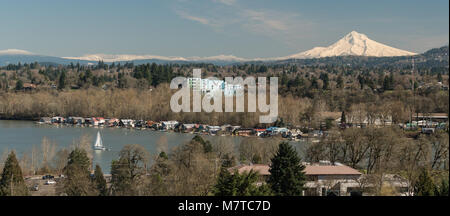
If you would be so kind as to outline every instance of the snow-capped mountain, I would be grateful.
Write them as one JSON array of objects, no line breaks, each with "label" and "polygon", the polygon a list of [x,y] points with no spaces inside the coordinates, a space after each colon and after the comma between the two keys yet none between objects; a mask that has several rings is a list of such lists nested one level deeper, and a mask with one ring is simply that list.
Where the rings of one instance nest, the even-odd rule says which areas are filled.
[{"label": "snow-capped mountain", "polygon": [[101,60],[105,62],[111,62],[130,61],[139,60],[154,59],[166,61],[192,61],[196,62],[207,61],[205,62],[214,61],[226,61],[233,62],[246,61],[246,59],[230,55],[222,55],[206,57],[200,57],[196,56],[192,57],[179,57],[173,56],[165,57],[167,56],[147,55],[136,55],[116,54],[110,55],[112,54],[91,54],[78,57],[61,57],[67,59],[82,60],[91,61],[99,61]]},{"label": "snow-capped mountain", "polygon": [[32,55],[34,54],[28,51],[17,49],[7,49],[5,50],[0,50],[0,55]]},{"label": "snow-capped mountain", "polygon": [[226,64],[242,62],[257,61],[272,61],[292,59],[306,59],[327,57],[340,56],[362,56],[383,57],[404,56],[417,55],[415,53],[398,49],[382,44],[370,39],[366,35],[352,31],[337,42],[327,47],[317,47],[310,50],[283,57],[265,58],[256,58],[250,59],[242,58],[231,55],[221,55],[206,57],[200,57],[196,56],[192,57],[163,56],[153,55],[114,54],[90,54],[77,57],[55,57],[35,54],[29,51],[14,49],[0,50],[0,65],[5,65],[10,63],[27,62],[51,62],[59,64],[67,64],[71,62],[76,62],[86,64],[95,63],[99,61],[110,62],[121,62],[134,61],[137,63],[145,63],[154,62],[158,63],[179,62],[196,62],[220,64]]},{"label": "snow-capped mountain", "polygon": [[365,56],[382,57],[403,56],[416,55],[416,53],[410,52],[395,48],[382,44],[370,39],[364,34],[359,33],[355,31],[352,31],[341,39],[335,43],[327,47],[316,47],[310,50],[296,54],[285,57],[283,59],[289,59],[296,58],[294,59],[317,58],[325,57],[342,56]]},{"label": "snow-capped mountain", "polygon": [[207,57],[169,57],[153,55],[118,55],[100,54],[86,55],[79,57],[62,57],[68,59],[94,61],[104,60],[104,62],[127,61],[151,59],[155,59],[167,61],[182,61],[205,62],[212,62],[216,61],[227,62],[263,61],[265,61],[292,59],[302,59],[328,57],[339,56],[365,56],[382,57],[403,56],[416,55],[416,53],[402,50],[382,44],[370,39],[364,34],[359,33],[354,30],[335,43],[327,47],[317,47],[307,51],[283,57],[246,59],[230,55],[222,55]]},{"label": "snow-capped mountain", "polygon": [[70,62],[73,62],[83,64],[87,64],[91,62],[79,60],[73,60],[65,59],[58,57],[48,56],[36,54],[35,53],[24,50],[14,49],[7,49],[5,50],[0,50],[0,66],[4,66],[9,64],[28,63],[38,62],[40,63],[63,64],[70,64]]}]

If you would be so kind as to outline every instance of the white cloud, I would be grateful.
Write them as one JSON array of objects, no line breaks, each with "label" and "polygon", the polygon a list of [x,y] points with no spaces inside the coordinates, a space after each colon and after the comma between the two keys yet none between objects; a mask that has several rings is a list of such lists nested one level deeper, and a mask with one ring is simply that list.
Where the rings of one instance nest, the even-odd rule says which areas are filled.
[{"label": "white cloud", "polygon": [[234,5],[235,5],[237,1],[238,0],[213,0],[214,2],[218,2],[226,5],[231,5],[229,6]]},{"label": "white cloud", "polygon": [[213,28],[213,30],[227,34],[234,34],[227,30],[231,27],[238,27],[243,31],[249,33],[256,33],[260,35],[270,37],[274,39],[282,41],[284,43],[291,45],[298,43],[299,39],[310,35],[312,32],[313,23],[303,19],[298,13],[270,9],[250,8],[243,7],[237,0],[212,0],[212,2],[222,4],[213,6],[208,5],[207,10],[201,8],[205,4],[199,5],[198,1],[190,1],[186,4],[178,4],[176,11],[181,18],[191,20]]},{"label": "white cloud", "polygon": [[205,25],[209,25],[211,24],[209,20],[205,18],[189,15],[189,14],[183,11],[176,11],[179,16],[184,19],[195,21]]},{"label": "white cloud", "polygon": [[271,14],[266,11],[244,10],[244,16],[249,18],[249,23],[246,24],[254,25],[258,27],[262,27],[264,28],[282,31],[284,31],[288,29],[287,20],[282,18],[275,14]]},{"label": "white cloud", "polygon": [[278,40],[282,41],[284,43],[294,47],[298,46],[298,43],[302,38],[311,36],[314,29],[314,23],[301,18],[300,14],[281,11],[267,10],[261,10],[247,9],[242,11],[242,15],[245,19],[242,23],[242,28],[249,31],[271,37]]}]

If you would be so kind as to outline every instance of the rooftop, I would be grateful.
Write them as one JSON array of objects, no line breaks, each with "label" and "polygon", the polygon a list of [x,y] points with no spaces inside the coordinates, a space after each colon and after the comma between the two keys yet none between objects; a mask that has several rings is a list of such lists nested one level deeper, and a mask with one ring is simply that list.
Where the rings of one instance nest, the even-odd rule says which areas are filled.
[{"label": "rooftop", "polygon": [[[305,165],[305,170],[304,170],[306,175],[362,175],[359,171],[348,166],[342,164],[334,165],[326,165],[314,164],[312,165]],[[231,172],[233,172],[237,169],[239,173],[249,172],[252,170],[257,172],[261,175],[270,175],[269,169],[269,165],[263,164],[252,164],[248,165],[244,164],[240,165],[227,169]]]},{"label": "rooftop", "polygon": [[306,175],[361,175],[362,173],[348,166],[344,165],[306,165],[305,168]]}]

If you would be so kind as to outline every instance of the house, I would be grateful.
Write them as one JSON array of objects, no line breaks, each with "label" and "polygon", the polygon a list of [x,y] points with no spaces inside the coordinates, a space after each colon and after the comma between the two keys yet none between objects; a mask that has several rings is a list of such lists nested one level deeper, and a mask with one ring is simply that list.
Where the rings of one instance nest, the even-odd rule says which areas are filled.
[{"label": "house", "polygon": [[120,120],[116,118],[113,118],[106,120],[106,125],[110,127],[118,126],[120,121]]},{"label": "house", "polygon": [[152,128],[156,127],[157,122],[153,122],[155,121],[148,120],[147,122],[146,120],[146,127],[148,128]]},{"label": "house", "polygon": [[52,122],[52,118],[48,117],[42,117],[41,119],[40,117],[39,123],[42,124],[51,124]]},{"label": "house", "polygon": [[119,126],[124,127],[130,127],[134,128],[135,124],[134,125],[134,120],[130,119],[120,119],[119,124]]},{"label": "house", "polygon": [[24,83],[23,85],[23,89],[26,90],[32,90],[36,89],[36,85],[31,83]]},{"label": "house", "polygon": [[181,130],[186,133],[192,132],[194,129],[196,125],[197,124],[182,124],[181,126]]},{"label": "house", "polygon": [[68,117],[67,122],[67,123],[72,124],[76,124],[81,125],[79,124],[84,124],[85,122],[84,118],[80,117]]},{"label": "house", "polygon": [[94,117],[90,118],[86,118],[85,120],[85,124],[96,126],[100,126],[105,124],[106,122],[106,120],[102,117]]},{"label": "house", "polygon": [[240,129],[242,127],[240,126],[231,126],[227,127],[226,131],[232,133],[237,129]]},{"label": "house", "polygon": [[447,113],[426,113],[428,114],[423,113],[419,113],[415,115],[412,115],[413,120],[419,121],[422,120],[427,120],[433,122],[447,122],[449,118],[448,117]]},{"label": "house", "polygon": [[86,118],[84,119],[85,121],[86,126],[87,125],[91,125],[93,120],[93,118]]},{"label": "house", "polygon": [[94,117],[92,118],[91,119],[90,124],[94,126],[99,126],[99,124],[100,124],[98,119]]},{"label": "house", "polygon": [[[361,128],[363,128],[369,125],[380,126],[388,126],[392,125],[392,116],[388,115],[379,117],[374,117],[370,118],[366,116],[360,116],[357,114],[348,113],[346,119],[346,123],[350,126]],[[335,122],[339,124],[341,121],[341,117],[340,117],[335,120]]]},{"label": "house", "polygon": [[99,125],[104,125],[106,122],[105,118],[101,117],[96,117],[95,119],[97,120]]},{"label": "house", "polygon": [[266,129],[267,133],[269,133],[271,135],[281,134],[283,133],[287,133],[290,131],[286,128],[274,127],[270,127]]},{"label": "house", "polygon": [[361,177],[362,173],[352,168],[347,166],[340,163],[331,164],[329,161],[321,161],[321,162],[312,164],[308,163],[305,163],[305,174],[307,178],[307,181],[305,185],[306,190],[304,191],[304,195],[309,196],[316,196],[337,195],[335,196],[350,195],[347,189],[351,187],[352,191],[359,187],[358,180]]},{"label": "house", "polygon": [[144,120],[136,120],[135,123],[135,127],[136,127],[140,128],[145,127],[146,123]]},{"label": "house", "polygon": [[258,129],[254,129],[254,134],[256,134],[256,136],[262,136],[266,133],[266,129],[260,129],[256,128]]},{"label": "house", "polygon": [[225,124],[221,126],[220,126],[222,131],[233,132],[231,131],[230,130],[232,126],[229,124]]},{"label": "house", "polygon": [[249,128],[237,128],[239,129],[236,129],[232,132],[236,135],[241,136],[249,136],[253,134],[253,129]]},{"label": "house", "polygon": [[161,121],[161,122],[163,129],[170,130],[171,130],[175,129],[176,125],[180,122],[177,121]]},{"label": "house", "polygon": [[209,132],[211,134],[217,134],[217,132],[221,130],[221,127],[219,126],[209,126],[209,124],[206,128],[208,133]]},{"label": "house", "polygon": [[267,133],[271,135],[275,135],[277,133],[278,127],[270,127],[266,129]]},{"label": "house", "polygon": [[[305,166],[304,172],[307,180],[304,186],[305,188],[302,195],[311,196],[322,196],[334,194],[340,196],[348,195],[352,192],[359,188],[358,180],[361,177],[362,173],[348,166],[338,163],[332,164],[328,161],[320,161],[322,162],[313,164],[307,163],[303,163]],[[269,165],[263,164],[251,164],[249,165],[240,165],[227,169],[232,173],[237,170],[240,173],[248,172],[252,170],[256,172],[260,175],[258,185],[264,184],[270,176]]]},{"label": "house", "polygon": [[197,124],[195,124],[194,129],[195,132],[199,132],[204,131],[207,125]]},{"label": "house", "polygon": [[57,124],[61,123],[64,123],[65,119],[64,117],[56,116],[57,117],[52,117],[51,122],[52,123],[59,123]]}]

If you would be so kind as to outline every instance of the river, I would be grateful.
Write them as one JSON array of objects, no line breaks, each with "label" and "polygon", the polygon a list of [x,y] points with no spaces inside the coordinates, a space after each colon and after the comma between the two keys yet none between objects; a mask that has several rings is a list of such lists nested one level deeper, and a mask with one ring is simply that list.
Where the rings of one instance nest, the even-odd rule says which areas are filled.
[{"label": "river", "polygon": [[[87,135],[94,145],[97,132],[101,132],[103,144],[112,150],[108,151],[93,151],[93,164],[99,164],[105,173],[109,173],[111,161],[117,159],[119,151],[127,144],[139,144],[145,147],[150,154],[156,154],[158,140],[167,140],[167,146],[169,151],[174,147],[189,141],[195,134],[168,132],[153,131],[148,129],[144,130],[121,128],[105,128],[83,127],[56,125],[37,124],[32,121],[0,120],[0,153],[9,150],[14,150],[20,158],[26,152],[30,154],[34,145],[40,151],[43,138],[45,137],[52,142],[57,144],[58,149],[70,147],[73,143],[78,141],[82,136]],[[227,142],[233,142],[236,148],[243,138],[235,136],[203,136],[207,139],[213,142],[217,139],[223,139]],[[298,142],[290,142],[299,150],[302,145]]]}]

